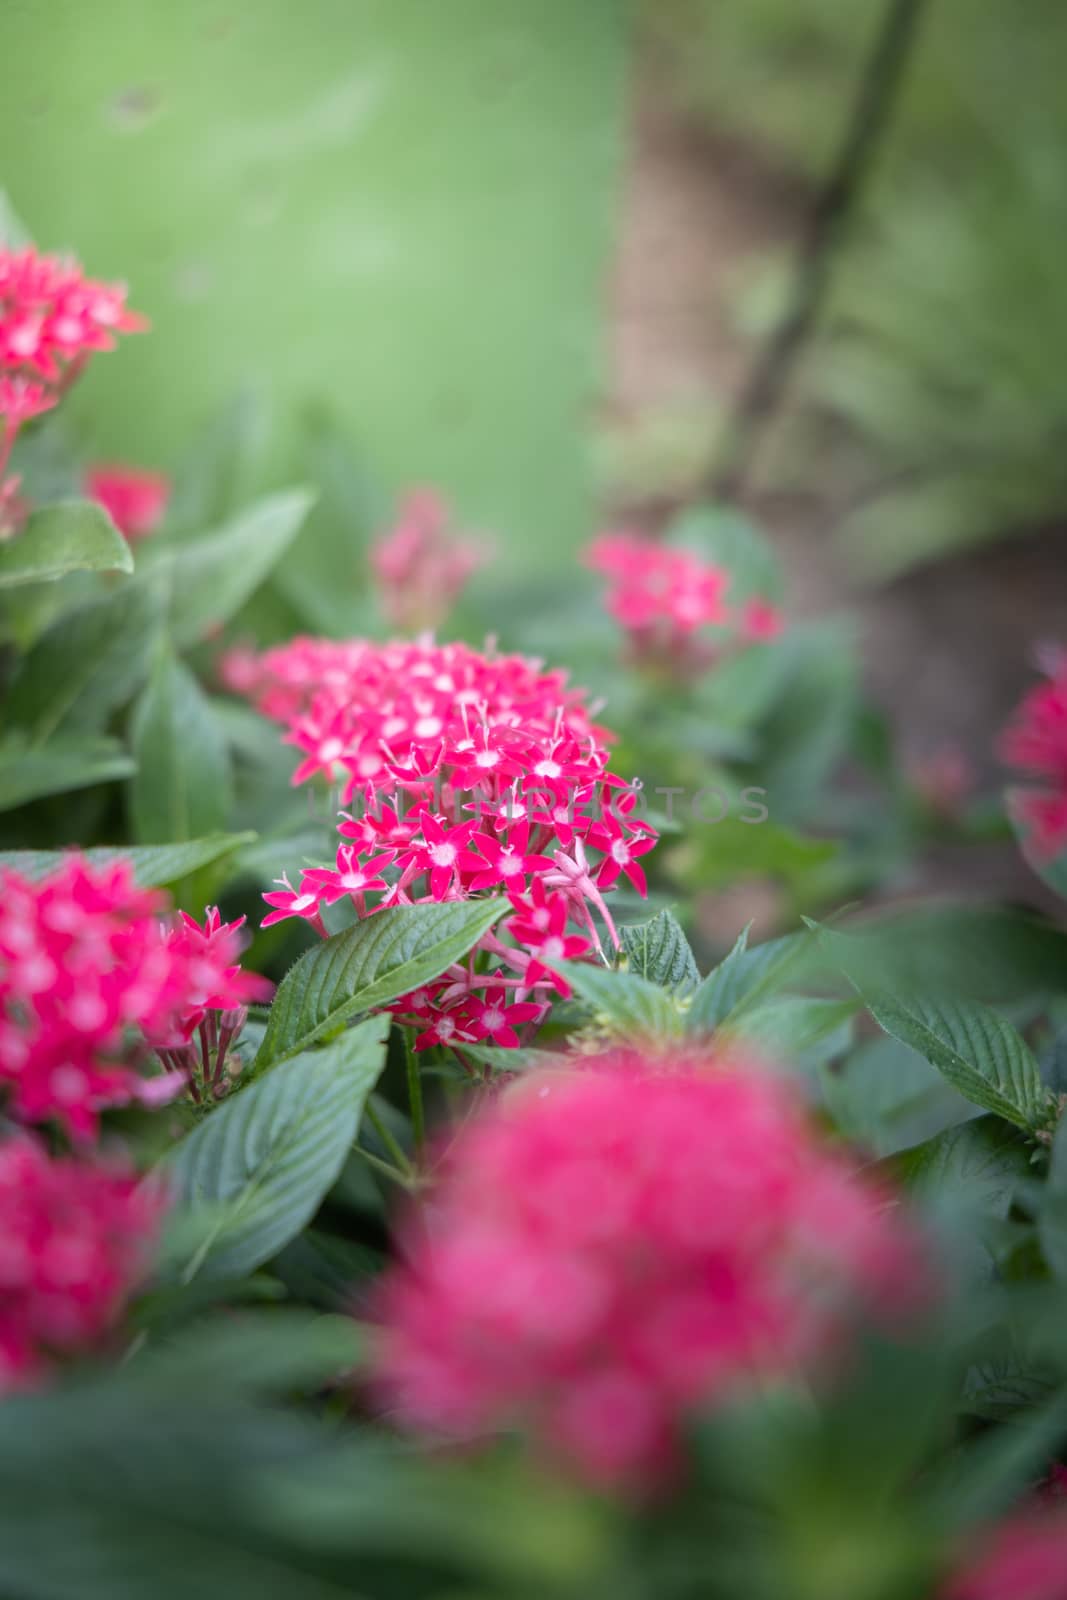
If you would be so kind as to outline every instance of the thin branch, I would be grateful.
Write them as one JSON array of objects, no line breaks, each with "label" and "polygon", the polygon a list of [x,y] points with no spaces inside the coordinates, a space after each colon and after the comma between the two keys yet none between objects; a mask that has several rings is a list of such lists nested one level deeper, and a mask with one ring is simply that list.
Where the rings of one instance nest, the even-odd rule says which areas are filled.
[{"label": "thin branch", "polygon": [[878,32],[858,85],[852,110],[834,165],[812,208],[797,257],[788,309],[755,361],[735,407],[723,444],[705,487],[712,499],[735,499],[747,481],[765,428],[780,405],[797,359],[822,310],[838,250],[888,128],[911,61],[926,0],[887,0]]}]

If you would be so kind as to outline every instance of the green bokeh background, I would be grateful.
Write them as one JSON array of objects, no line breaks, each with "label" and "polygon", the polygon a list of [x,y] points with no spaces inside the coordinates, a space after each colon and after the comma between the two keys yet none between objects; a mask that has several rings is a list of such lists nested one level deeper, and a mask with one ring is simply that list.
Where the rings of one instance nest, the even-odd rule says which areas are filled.
[{"label": "green bokeh background", "polygon": [[592,490],[588,441],[602,375],[602,310],[621,138],[629,0],[139,0],[0,0],[0,32],[8,65],[0,105],[0,184],[41,246],[73,248],[93,274],[128,279],[132,304],[152,317],[153,333],[94,363],[70,405],[93,454],[172,468],[184,456],[198,426],[243,385],[269,402],[265,481],[277,482],[298,471],[291,420],[311,406],[327,406],[387,490],[429,480],[453,494],[464,520],[493,530],[516,562],[564,550],[588,531]]}]

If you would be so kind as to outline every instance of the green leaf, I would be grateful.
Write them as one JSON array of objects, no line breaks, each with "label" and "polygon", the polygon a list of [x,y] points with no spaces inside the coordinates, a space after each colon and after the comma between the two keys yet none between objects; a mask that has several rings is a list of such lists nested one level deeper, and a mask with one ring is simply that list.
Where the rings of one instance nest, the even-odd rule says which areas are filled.
[{"label": "green leaf", "polygon": [[1067,1119],[1062,1117],[1054,1138],[1047,1182],[1038,1213],[1038,1230],[1044,1256],[1054,1276],[1062,1282],[1067,1282]]},{"label": "green leaf", "polygon": [[700,977],[692,951],[681,927],[672,913],[666,908],[644,923],[620,926],[619,932],[629,971],[663,987],[671,988],[683,993],[699,984]]},{"label": "green leaf", "polygon": [[125,540],[100,506],[88,501],[71,500],[44,507],[32,513],[18,537],[0,545],[0,589],[59,579],[75,571],[133,572],[133,556]]},{"label": "green leaf", "polygon": [[560,962],[558,967],[580,1000],[608,1024],[614,1032],[624,1036],[641,1035],[654,1037],[677,1034],[681,1026],[681,1013],[667,990],[631,972],[615,971],[592,963]]},{"label": "green leaf", "polygon": [[1047,1118],[1048,1105],[1037,1062],[1025,1042],[1005,1018],[976,1002],[941,998],[872,996],[862,995],[874,1019],[884,1031],[922,1054],[965,1098],[1023,1128],[1031,1129]]},{"label": "green leaf", "polygon": [[447,967],[467,953],[504,911],[505,903],[497,898],[386,908],[307,952],[292,968],[277,990],[266,1035],[254,1064],[256,1070],[303,1051],[359,1013],[387,1003],[440,975]]},{"label": "green leaf", "polygon": [[165,594],[160,584],[140,581],[122,585],[114,594],[100,598],[57,620],[45,631],[25,657],[7,703],[8,718],[42,741],[57,729],[95,732],[103,730],[112,712],[133,696],[148,672],[152,644],[162,623]]},{"label": "green leaf", "polygon": [[839,1131],[852,1142],[866,1146],[878,1157],[885,1157],[934,1137],[948,1127],[969,1120],[977,1114],[976,1109],[956,1091],[925,1058],[893,1037],[880,1033],[858,1047],[838,1070],[825,1072],[821,1079],[824,1101]]},{"label": "green leaf", "polygon": [[692,550],[705,560],[724,569],[730,576],[728,596],[731,605],[757,596],[774,600],[781,598],[784,586],[782,574],[775,550],[767,538],[746,518],[733,510],[711,506],[698,506],[686,511],[671,524],[667,531],[667,541],[673,546]]},{"label": "green leaf", "polygon": [[275,1254],[308,1223],[337,1176],[355,1140],[366,1098],[383,1070],[388,1019],[374,1018],[347,1031],[325,1048],[291,1060],[233,1096],[179,1143],[163,1169],[177,1185],[181,1202],[191,1207],[221,1207],[216,1225],[182,1274],[184,1282],[201,1272],[218,1279],[249,1274]]},{"label": "green leaf", "polygon": [[162,552],[159,559],[169,567],[172,577],[171,633],[180,649],[192,646],[231,618],[266,578],[299,529],[315,498],[307,489],[290,489],[263,499],[227,522],[221,529]]},{"label": "green leaf", "polygon": [[134,1385],[163,1386],[171,1393],[185,1387],[197,1396],[212,1388],[231,1395],[282,1394],[296,1387],[314,1388],[356,1365],[365,1339],[352,1317],[325,1315],[298,1307],[276,1307],[267,1312],[233,1311],[224,1318],[196,1322],[167,1337],[153,1339],[127,1363],[127,1372]]},{"label": "green leaf", "polygon": [[29,748],[20,740],[9,740],[0,746],[0,811],[8,810],[44,796],[62,793],[129,776],[135,771],[135,763],[117,740],[107,738],[60,736],[42,746]]},{"label": "green leaf", "polygon": [[131,743],[138,767],[130,788],[129,807],[133,837],[139,842],[183,841],[209,834],[223,826],[229,810],[232,784],[229,751],[210,704],[191,672],[176,659],[167,641],[161,640],[149,679],[134,710],[131,725]]},{"label": "green leaf", "polygon": [[[78,853],[97,867],[123,860],[131,862],[135,879],[142,887],[159,887],[176,883],[207,865],[215,862],[254,840],[254,833],[218,834],[182,843],[135,847],[94,847]],[[31,879],[41,878],[60,866],[69,852],[59,851],[17,851],[0,851],[0,867],[10,867]]]},{"label": "green leaf", "polygon": [[847,1049],[851,1041],[851,1022],[858,1008],[858,1002],[788,995],[774,998],[741,1014],[735,1026],[728,1029],[732,1036],[742,1039],[773,1059],[800,1062],[805,1065],[816,1065],[832,1059]]},{"label": "green leaf", "polygon": [[996,1266],[997,1228],[1007,1217],[1017,1192],[1034,1175],[1026,1142],[1013,1127],[993,1116],[985,1116],[950,1128],[921,1144],[891,1157],[887,1165],[892,1174],[932,1210],[954,1225],[959,1263],[973,1278],[988,1278]]},{"label": "green leaf", "polygon": [[745,1012],[755,1008],[789,981],[795,981],[802,975],[813,950],[813,940],[807,932],[792,934],[748,949],[746,927],[726,958],[703,982],[693,996],[687,1018],[687,1031],[691,1033],[711,1032],[720,1027],[735,1025]]}]

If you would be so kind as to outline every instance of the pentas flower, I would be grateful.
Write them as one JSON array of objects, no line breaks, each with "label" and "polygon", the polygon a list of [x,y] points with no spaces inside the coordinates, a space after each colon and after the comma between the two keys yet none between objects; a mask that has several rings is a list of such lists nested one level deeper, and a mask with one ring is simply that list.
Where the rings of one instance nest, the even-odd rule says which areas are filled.
[{"label": "pentas flower", "polygon": [[127,1299],[144,1277],[153,1257],[163,1210],[162,1198],[123,1168],[72,1159],[51,1159],[35,1138],[19,1137],[0,1145],[0,1394],[39,1383],[56,1357],[92,1350],[115,1328]]},{"label": "pentas flower", "polygon": [[1041,664],[1047,680],[1029,691],[1000,738],[1000,754],[1005,763],[1034,780],[1034,786],[1011,791],[1009,799],[1011,810],[1026,832],[1029,844],[1038,860],[1050,860],[1067,847],[1067,651],[1055,649],[1044,653]]},{"label": "pentas flower", "polygon": [[378,1293],[377,1382],[383,1404],[396,1421],[414,1429],[466,1439],[515,1428],[592,1483],[644,1492],[678,1467],[685,1420],[754,1381],[797,1371],[811,1377],[828,1368],[854,1313],[892,1317],[913,1306],[920,1251],[888,1202],[816,1138],[794,1086],[748,1061],[638,1057],[619,1052],[592,1059],[581,1069],[537,1072],[486,1102],[442,1154],[436,1181]]},{"label": "pentas flower", "polygon": [[156,530],[164,515],[171,495],[171,481],[165,474],[119,465],[98,465],[86,470],[83,485],[86,495],[103,506],[120,532],[131,541],[146,537]]},{"label": "pentas flower", "polygon": [[117,333],[142,331],[147,321],[125,308],[126,291],[123,285],[109,285],[87,278],[75,261],[41,254],[31,247],[17,252],[0,246],[0,536],[9,536],[18,527],[27,507],[17,494],[18,480],[4,477],[11,451],[22,425],[56,404],[95,351],[113,349]]},{"label": "pentas flower", "polygon": [[[243,1022],[246,1001],[270,988],[239,969],[238,923],[227,925],[210,909],[203,927],[186,915],[168,923],[166,896],[136,887],[129,862],[97,867],[73,852],[53,871],[34,882],[11,869],[0,871],[0,1083],[8,1092],[7,1113],[24,1122],[58,1121],[74,1139],[93,1139],[101,1110],[135,1101],[154,1105],[180,1091],[185,1083],[197,1094],[194,1067],[215,1070],[219,1026],[232,1032]],[[143,1075],[154,1064],[152,1052],[177,1073],[173,1078]],[[199,1036],[199,1053],[187,1051],[194,1034]]]},{"label": "pentas flower", "polygon": [[1058,1511],[1054,1513],[1023,1512],[1008,1520],[980,1540],[977,1550],[968,1553],[961,1567],[942,1591],[942,1600],[1067,1600],[1067,1516]]},{"label": "pentas flower", "polygon": [[485,561],[484,553],[474,541],[458,537],[451,531],[449,513],[442,497],[430,489],[413,490],[402,503],[396,525],[373,546],[371,562],[386,617],[392,625],[410,631],[437,626],[444,620],[473,572]]},{"label": "pentas flower", "polygon": [[[631,533],[611,533],[596,538],[585,551],[585,565],[609,578],[606,609],[625,629],[634,659],[684,674],[709,668],[728,650],[777,637],[784,625],[780,610],[764,597],[752,597],[735,610],[726,603],[731,578],[725,569],[704,561],[692,552]],[[701,632],[709,627],[715,630],[710,636]]]},{"label": "pentas flower", "polygon": [[[467,1044],[487,1038],[510,1045],[535,1026],[555,992],[568,992],[552,963],[601,955],[619,941],[605,896],[622,875],[642,895],[646,883],[639,861],[657,842],[654,829],[636,815],[638,795],[609,769],[608,731],[597,725],[582,693],[535,660],[474,650],[463,644],[299,640],[254,660],[245,651],[224,675],[288,728],[286,738],[304,754],[293,782],[319,775],[342,785],[341,846],[334,866],[309,867],[295,883],[283,876],[267,895],[266,926],[290,917],[303,918],[325,936],[327,908],[347,900],[361,918],[385,907],[504,893],[516,913],[483,937],[469,959],[390,1009],[418,1034],[418,1047]],[[483,1019],[503,1004],[508,1021],[487,1029]]]}]

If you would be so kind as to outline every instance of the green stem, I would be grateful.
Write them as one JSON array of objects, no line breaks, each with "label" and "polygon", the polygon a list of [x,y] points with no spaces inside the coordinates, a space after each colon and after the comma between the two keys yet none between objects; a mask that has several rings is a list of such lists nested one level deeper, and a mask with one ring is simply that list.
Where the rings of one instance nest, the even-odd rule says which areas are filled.
[{"label": "green stem", "polygon": [[[412,1166],[406,1154],[368,1099],[365,1109],[367,1117],[406,1182],[412,1174]],[[371,1160],[378,1160],[370,1156],[368,1152],[362,1151]]]},{"label": "green stem", "polygon": [[425,1120],[419,1064],[415,1056],[411,1031],[405,1028],[404,1037],[409,1104],[412,1126],[416,1161],[421,1160],[425,1143]]}]

